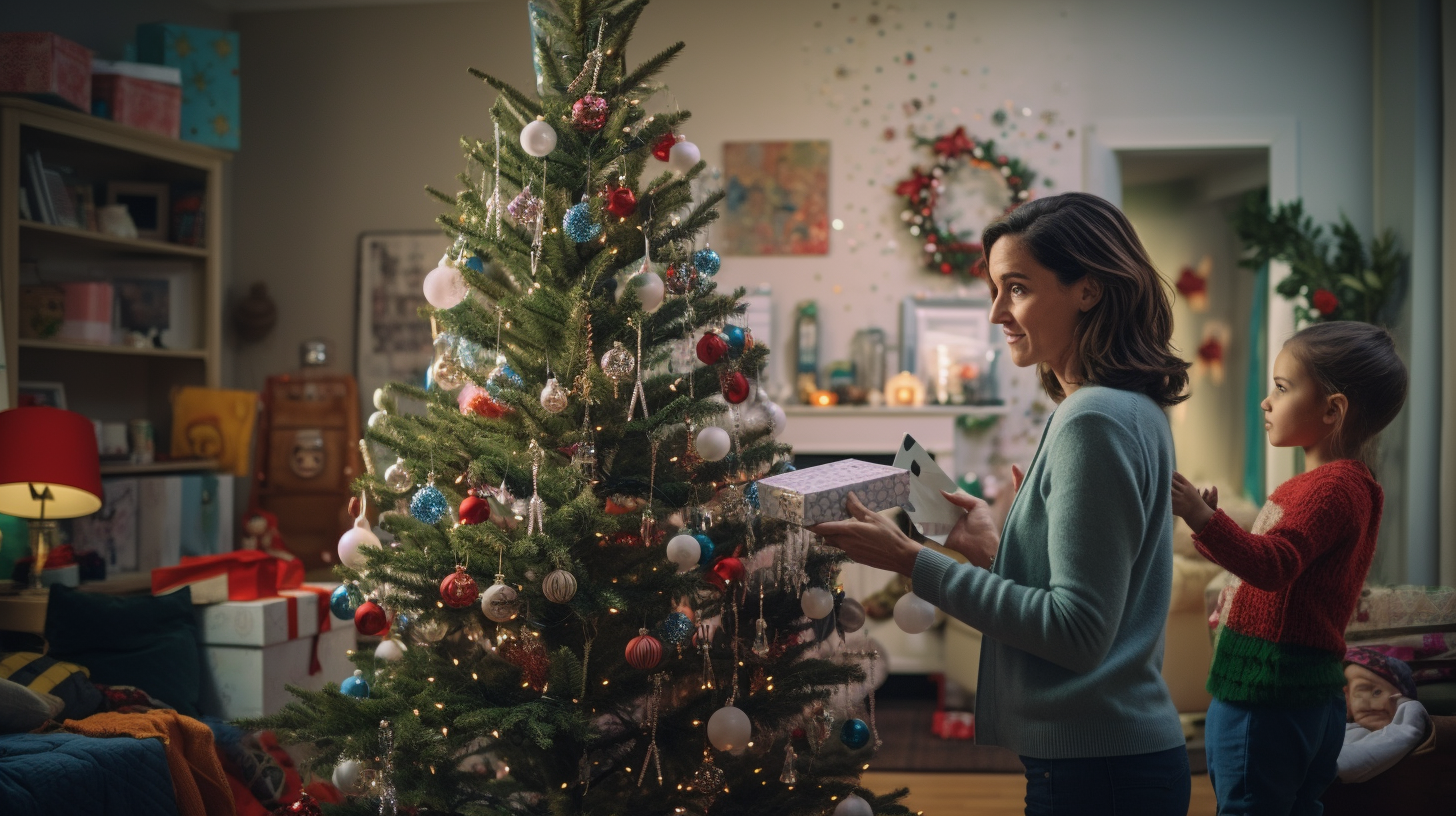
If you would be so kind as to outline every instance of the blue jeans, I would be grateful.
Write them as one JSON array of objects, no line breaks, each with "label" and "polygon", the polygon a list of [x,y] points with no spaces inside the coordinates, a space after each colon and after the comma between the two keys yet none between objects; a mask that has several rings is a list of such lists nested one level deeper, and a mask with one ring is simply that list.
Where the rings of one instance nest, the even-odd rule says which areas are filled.
[{"label": "blue jeans", "polygon": [[1337,775],[1337,761],[1343,742],[1346,709],[1344,699],[1332,698],[1329,702],[1300,707],[1265,706],[1213,701],[1206,718],[1205,735],[1208,769],[1217,800],[1219,816],[1238,814],[1317,816],[1324,811],[1319,798]]},{"label": "blue jeans", "polygon": [[1190,773],[1186,746],[1140,755],[1048,760],[1021,756],[1027,776],[1026,816],[1180,816],[1187,816],[1190,800]]}]

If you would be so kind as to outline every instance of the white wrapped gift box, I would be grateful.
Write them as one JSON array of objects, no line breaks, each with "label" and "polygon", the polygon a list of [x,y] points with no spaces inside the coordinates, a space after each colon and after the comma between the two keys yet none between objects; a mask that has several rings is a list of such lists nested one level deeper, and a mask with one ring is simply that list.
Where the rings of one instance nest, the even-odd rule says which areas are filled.
[{"label": "white wrapped gift box", "polygon": [[847,519],[846,502],[851,491],[871,512],[905,506],[909,499],[911,472],[896,467],[876,464],[854,459],[846,459],[835,462],[785,473],[759,480],[757,489],[762,513],[767,516],[807,526],[829,521]]},{"label": "white wrapped gift box", "polygon": [[[276,712],[293,698],[286,688],[287,684],[318,691],[329,681],[337,683],[352,674],[353,666],[346,653],[356,645],[356,632],[352,623],[335,620],[329,612],[328,599],[335,584],[311,583],[298,590],[282,590],[280,596],[248,601],[229,601],[194,608],[202,645],[204,666],[200,705],[203,712],[227,719],[262,716]],[[320,620],[328,628],[320,632]]]}]

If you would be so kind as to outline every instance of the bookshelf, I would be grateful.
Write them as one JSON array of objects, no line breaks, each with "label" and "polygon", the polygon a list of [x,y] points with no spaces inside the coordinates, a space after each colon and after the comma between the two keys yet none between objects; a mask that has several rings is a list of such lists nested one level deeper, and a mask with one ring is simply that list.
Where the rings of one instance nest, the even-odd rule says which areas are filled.
[{"label": "bookshelf", "polygon": [[[151,420],[163,450],[170,433],[170,392],[181,385],[220,386],[223,169],[231,154],[25,99],[0,96],[0,308],[3,337],[0,360],[5,372],[0,408],[16,405],[19,381],[63,382],[68,408],[103,421]],[[205,219],[198,247],[145,237],[127,238],[92,230],[42,222],[32,208],[33,221],[21,218],[22,185],[28,183],[27,156],[39,152],[47,166],[67,167],[77,180],[90,184],[102,203],[107,183],[139,182],[201,190]],[[21,286],[132,279],[167,279],[172,322],[165,346],[94,345],[60,337],[21,337]],[[163,223],[171,223],[170,213],[160,213]]]}]

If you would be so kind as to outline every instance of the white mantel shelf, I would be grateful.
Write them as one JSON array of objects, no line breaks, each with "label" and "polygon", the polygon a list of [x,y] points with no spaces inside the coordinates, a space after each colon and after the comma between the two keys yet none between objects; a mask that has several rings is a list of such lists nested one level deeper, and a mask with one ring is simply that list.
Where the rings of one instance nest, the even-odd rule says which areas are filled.
[{"label": "white mantel shelf", "polygon": [[930,406],[916,407],[848,406],[819,407],[803,405],[783,405],[788,422],[780,441],[793,446],[796,452],[808,454],[856,454],[893,453],[906,433],[910,434],[929,451],[937,456],[952,454],[955,448],[956,419],[961,416],[993,416],[1007,413],[1007,406]]}]

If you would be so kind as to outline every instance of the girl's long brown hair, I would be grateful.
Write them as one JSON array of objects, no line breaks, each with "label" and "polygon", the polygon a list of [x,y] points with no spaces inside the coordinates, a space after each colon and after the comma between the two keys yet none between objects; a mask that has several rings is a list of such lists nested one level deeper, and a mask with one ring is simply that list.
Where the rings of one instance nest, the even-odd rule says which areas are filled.
[{"label": "girl's long brown hair", "polygon": [[[1074,192],[1028,202],[984,228],[982,243],[988,259],[995,241],[1014,234],[1040,264],[1053,272],[1061,284],[1067,287],[1089,275],[1101,286],[1101,296],[1097,304],[1079,317],[1072,337],[1082,382],[1144,393],[1165,408],[1185,400],[1189,363],[1176,356],[1171,345],[1172,326],[1171,287],[1158,274],[1127,217],[1111,203],[1092,194]],[[1065,396],[1060,383],[1048,365],[1040,364],[1037,371],[1048,395],[1059,403]]]}]

